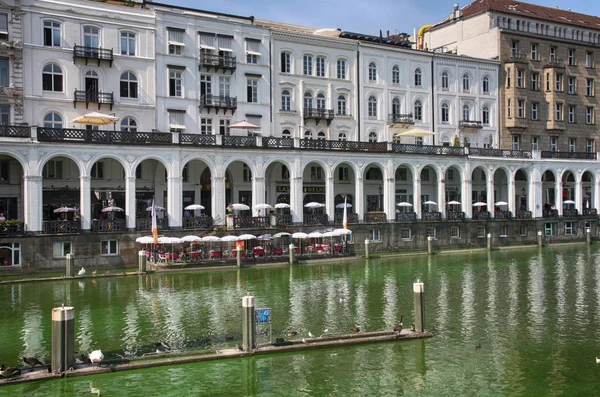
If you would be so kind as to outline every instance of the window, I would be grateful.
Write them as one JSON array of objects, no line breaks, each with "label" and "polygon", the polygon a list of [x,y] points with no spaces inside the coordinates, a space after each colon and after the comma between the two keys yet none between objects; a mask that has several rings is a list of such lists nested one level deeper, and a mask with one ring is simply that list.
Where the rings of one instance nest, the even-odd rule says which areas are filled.
[{"label": "window", "polygon": [[549,102],[547,102],[546,105],[546,120],[549,121],[551,120],[551,106]]},{"label": "window", "polygon": [[555,90],[560,92],[563,91],[563,76],[561,73],[557,73],[555,77]]},{"label": "window", "polygon": [[244,162],[242,169],[243,179],[242,177],[243,182],[251,182],[252,178],[252,174],[250,169]]},{"label": "window", "polygon": [[420,68],[416,68],[414,74],[414,83],[415,87],[422,87],[422,72]]},{"label": "window", "polygon": [[520,99],[517,103],[517,117],[520,118],[524,118],[525,116],[525,100]]},{"label": "window", "polygon": [[104,177],[104,171],[103,173],[104,167],[104,162],[100,161],[95,163],[94,163],[91,170],[91,178],[94,179],[103,179]]},{"label": "window", "polygon": [[250,103],[258,103],[258,79],[252,78],[248,78],[247,81],[247,102]]},{"label": "window", "polygon": [[576,107],[573,105],[569,105],[568,108],[568,122],[571,123],[576,123]]},{"label": "window", "polygon": [[426,237],[432,237],[434,240],[436,237],[436,228],[434,227],[426,227]]},{"label": "window", "polygon": [[449,123],[449,116],[450,110],[449,112],[449,107],[448,103],[443,103],[441,107],[441,122],[444,123]]},{"label": "window", "polygon": [[325,104],[326,100],[325,99],[325,95],[322,93],[318,93],[317,97],[316,98],[316,105],[317,109],[325,109]]},{"label": "window", "polygon": [[120,130],[124,132],[137,132],[137,123],[133,118],[129,117],[126,117],[121,120],[120,125]]},{"label": "window", "polygon": [[511,86],[511,68],[507,68],[506,73],[506,82],[507,88],[510,88]]},{"label": "window", "polygon": [[424,120],[423,119],[423,106],[421,101],[420,100],[416,100],[414,103],[414,119],[420,121]]},{"label": "window", "polygon": [[230,122],[232,122],[228,119],[220,119],[219,122],[219,134],[222,135],[230,135]]},{"label": "window", "polygon": [[489,77],[485,75],[482,81],[482,92],[485,94],[489,94],[490,92],[490,86]]},{"label": "window", "polygon": [[453,239],[459,239],[460,237],[460,227],[458,226],[451,226],[450,229],[450,238]]},{"label": "window", "polygon": [[557,223],[553,222],[546,222],[548,223],[544,223],[544,235],[548,237],[556,236],[557,230]]},{"label": "window", "polygon": [[531,43],[531,60],[538,60],[538,44]]},{"label": "window", "polygon": [[282,132],[282,137],[285,138],[291,138],[292,135],[290,130],[288,129],[284,129]]},{"label": "window", "polygon": [[96,48],[100,48],[100,29],[96,27],[92,26],[84,26],[83,31],[84,38],[83,39],[83,43],[85,47]]},{"label": "window", "polygon": [[567,93],[572,95],[576,93],[576,78],[571,76],[569,76],[568,79],[568,89]]},{"label": "window", "polygon": [[564,235],[569,236],[573,235],[573,222],[565,222],[564,225]]},{"label": "window", "polygon": [[395,64],[392,68],[392,84],[400,84],[400,71],[398,66],[396,65]]},{"label": "window", "polygon": [[347,115],[347,100],[345,95],[340,95],[338,96],[337,107],[337,114],[340,115]]},{"label": "window", "polygon": [[556,103],[555,108],[555,120],[558,121],[562,121],[563,119],[563,104],[561,103]]},{"label": "window", "polygon": [[593,68],[594,66],[593,57],[593,53],[591,52],[586,52],[586,56],[585,60],[586,64],[586,68]]},{"label": "window", "polygon": [[212,94],[212,76],[208,75],[201,75],[200,78],[200,92],[201,96],[204,96]]},{"label": "window", "polygon": [[556,61],[556,55],[557,49],[555,46],[551,46],[550,49],[549,57],[549,61],[552,63],[555,63]]},{"label": "window", "polygon": [[311,180],[322,180],[323,178],[323,169],[319,166],[312,166],[311,169]]},{"label": "window", "polygon": [[589,153],[593,153],[594,151],[594,140],[592,139],[587,139],[586,142],[586,152]]},{"label": "window", "polygon": [[539,137],[537,136],[532,136],[531,141],[531,150],[539,150]]},{"label": "window", "polygon": [[531,75],[531,90],[539,90],[539,72],[532,72]]},{"label": "window", "polygon": [[182,81],[183,75],[182,71],[178,70],[174,70],[170,69],[169,72],[169,96],[174,97],[182,97]]},{"label": "window", "polygon": [[368,81],[372,83],[375,82],[377,82],[377,67],[375,63],[376,62],[370,62],[368,66]]},{"label": "window", "polygon": [[558,150],[558,138],[556,137],[551,137],[550,140],[549,146],[549,150],[552,152],[557,152]]},{"label": "window", "polygon": [[61,160],[50,160],[44,165],[43,172],[43,177],[51,179],[61,179],[63,176],[63,164]]},{"label": "window", "polygon": [[325,70],[326,72],[325,63],[325,58],[321,56],[317,56],[319,57],[316,57],[316,76],[319,77],[325,77]]},{"label": "window", "polygon": [[8,105],[0,105],[0,125],[9,125],[10,123],[10,106]]},{"label": "window", "polygon": [[501,225],[499,229],[499,233],[500,237],[508,237],[508,226],[506,225]]},{"label": "window", "polygon": [[291,111],[291,95],[289,91],[287,90],[283,90],[281,95],[282,101],[281,110],[284,111]]},{"label": "window", "polygon": [[470,78],[468,74],[464,74],[462,78],[462,82],[463,92],[470,92]]},{"label": "window", "polygon": [[185,116],[186,112],[179,110],[169,110],[169,128],[170,132],[183,132],[185,129]]},{"label": "window", "polygon": [[304,55],[303,60],[303,74],[306,75],[312,75],[313,73],[312,71],[313,67],[312,60],[312,56],[310,55]]},{"label": "window", "polygon": [[201,118],[200,121],[200,126],[201,128],[200,133],[204,135],[212,135],[213,133],[213,120],[210,118]]},{"label": "window", "polygon": [[465,104],[464,106],[463,104],[462,113],[463,121],[470,121],[470,109],[469,105]]},{"label": "window", "polygon": [[520,88],[524,88],[524,70],[522,69],[517,69],[517,87]]},{"label": "window", "polygon": [[0,39],[4,40],[8,40],[8,14],[6,13],[0,13]]},{"label": "window", "polygon": [[586,107],[586,124],[590,125],[593,124],[594,124],[594,108],[592,107]]},{"label": "window", "polygon": [[513,135],[512,138],[512,150],[520,150],[520,136],[518,135]]},{"label": "window", "polygon": [[485,238],[486,236],[486,227],[484,226],[478,226],[477,231],[477,237],[480,238]]},{"label": "window", "polygon": [[574,66],[575,64],[575,58],[576,60],[575,54],[575,50],[573,49],[569,49],[568,52],[568,65],[570,66]]},{"label": "window", "polygon": [[340,79],[346,79],[346,60],[342,59],[338,59],[337,62],[337,78]]},{"label": "window", "polygon": [[392,114],[395,115],[400,115],[401,113],[401,107],[400,100],[398,97],[394,97],[392,101]]},{"label": "window", "polygon": [[348,167],[340,166],[338,169],[338,180],[341,181],[349,181],[349,169]]},{"label": "window", "polygon": [[120,83],[120,94],[121,98],[138,98],[138,86],[137,79],[134,73],[130,72],[125,72],[121,74]]},{"label": "window", "polygon": [[550,91],[551,89],[551,75],[550,73],[546,73],[546,91]]},{"label": "window", "polygon": [[482,109],[482,124],[485,125],[490,125],[490,110],[488,106],[484,106]]},{"label": "window", "polygon": [[281,55],[281,72],[284,73],[291,73],[291,54],[286,52],[282,52]]},{"label": "window", "polygon": [[59,22],[49,21],[44,21],[43,24],[44,46],[57,47],[61,47],[61,25]]},{"label": "window", "polygon": [[512,105],[510,97],[507,101],[507,117],[510,118],[512,117],[512,110],[511,105]]},{"label": "window", "polygon": [[372,241],[381,241],[381,234],[380,229],[373,229],[369,231],[369,240]]},{"label": "window", "polygon": [[449,77],[448,72],[444,71],[442,74],[442,90],[447,91],[445,90],[449,90]]},{"label": "window", "polygon": [[345,141],[343,142],[347,141],[347,134],[344,132],[340,132],[338,135],[338,141]]},{"label": "window", "polygon": [[311,93],[310,92],[306,92],[304,95],[304,108],[307,109],[311,109],[313,106],[313,98]]},{"label": "window", "polygon": [[118,240],[104,240],[102,241],[101,242],[101,255],[118,255],[119,253],[118,244]]},{"label": "window", "polygon": [[368,117],[373,118],[377,118],[377,98],[373,95],[368,98]]},{"label": "window", "polygon": [[231,84],[229,76],[219,76],[219,92],[220,96],[227,97],[231,96],[230,95],[230,88]]},{"label": "window", "polygon": [[574,138],[569,138],[568,143],[568,150],[570,153],[574,153],[576,148],[576,139]]},{"label": "window", "polygon": [[57,113],[51,112],[53,113],[48,113],[44,118],[44,128],[54,128],[59,129],[63,128],[63,120],[61,115]]},{"label": "window", "polygon": [[136,56],[136,34],[132,32],[121,32],[121,55]]},{"label": "window", "polygon": [[0,87],[8,87],[10,83],[9,82],[10,78],[9,77],[9,60],[5,58],[0,58]]},{"label": "window", "polygon": [[43,91],[63,92],[63,76],[61,68],[55,64],[48,64],[43,68],[42,77],[42,81]]},{"label": "window", "polygon": [[403,241],[408,241],[412,240],[412,237],[411,228],[401,228],[400,232],[400,236]]},{"label": "window", "polygon": [[168,29],[168,55],[176,55],[178,56],[183,55],[183,51],[185,46],[184,41],[184,31],[176,29]]},{"label": "window", "polygon": [[532,102],[531,105],[531,120],[539,120],[539,103],[536,102]]},{"label": "window", "polygon": [[378,140],[378,135],[376,131],[371,131],[368,136],[368,141],[371,143],[376,143]]},{"label": "window", "polygon": [[246,62],[249,64],[258,64],[258,61],[261,55],[260,48],[261,40],[256,40],[246,39]]},{"label": "window", "polygon": [[62,258],[66,257],[67,254],[71,254],[73,253],[72,249],[72,245],[71,242],[70,242],[64,241],[66,242],[53,242],[53,258]]},{"label": "window", "polygon": [[589,78],[587,78],[586,81],[586,95],[589,96],[594,96],[594,80]]}]

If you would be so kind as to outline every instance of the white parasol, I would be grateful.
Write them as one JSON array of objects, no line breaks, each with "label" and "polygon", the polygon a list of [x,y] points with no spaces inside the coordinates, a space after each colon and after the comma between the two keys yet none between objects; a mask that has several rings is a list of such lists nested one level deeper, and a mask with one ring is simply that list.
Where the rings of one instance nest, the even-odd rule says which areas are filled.
[{"label": "white parasol", "polygon": [[66,207],[65,206],[57,208],[52,212],[57,213],[65,213],[74,212],[78,211],[76,209],[71,207]]},{"label": "white parasol", "polygon": [[275,204],[274,208],[279,209],[284,209],[292,207],[289,204],[285,203],[278,203],[276,204]]},{"label": "white parasol", "polygon": [[352,206],[352,204],[346,202],[344,203],[340,203],[336,205],[336,208],[351,208]]},{"label": "white parasol", "polygon": [[401,207],[412,207],[413,205],[413,204],[406,202],[399,202],[401,203],[397,203],[396,206]]},{"label": "white parasol", "polygon": [[230,207],[232,211],[241,211],[250,210],[250,207],[247,205],[239,203],[233,203],[235,204],[230,204],[229,207]]},{"label": "white parasol", "polygon": [[250,123],[246,121],[241,121],[229,125],[230,130],[231,129],[249,129],[253,130],[256,129],[260,129],[260,126]]},{"label": "white parasol", "polygon": [[250,234],[243,234],[237,237],[239,238],[237,239],[242,240],[248,240],[254,239],[258,238],[254,235]]},{"label": "white parasol", "polygon": [[124,209],[123,209],[119,207],[114,206],[110,206],[102,209],[101,212],[124,212]]},{"label": "white parasol", "polygon": [[280,238],[286,236],[290,236],[291,234],[287,232],[279,232],[272,236],[273,239],[278,238]]},{"label": "white parasol", "polygon": [[308,237],[308,234],[301,232],[296,232],[291,235],[291,238],[298,239],[303,239]]},{"label": "white parasol", "polygon": [[508,203],[503,201],[499,201],[495,203],[495,206],[508,206]]},{"label": "white parasol", "polygon": [[199,204],[192,204],[187,206],[183,209],[188,210],[204,210],[205,208],[205,207]]},{"label": "white parasol", "polygon": [[431,201],[426,201],[422,204],[429,205],[433,205],[437,206],[437,203],[433,201],[429,200]]},{"label": "white parasol", "polygon": [[483,202],[477,202],[471,205],[474,207],[480,207],[487,206],[487,204]]},{"label": "white parasol", "polygon": [[[157,205],[154,205],[154,210],[157,211],[165,211],[165,208]],[[152,211],[153,207],[151,206],[149,207],[147,207],[146,211]]]},{"label": "white parasol", "polygon": [[446,204],[451,205],[459,205],[462,203],[455,200],[451,200],[453,201],[450,201]]},{"label": "white parasol", "polygon": [[188,235],[183,237],[180,239],[180,242],[198,242],[202,241],[202,238],[197,236],[192,235]]},{"label": "white parasol", "polygon": [[305,208],[317,209],[315,208],[321,208],[325,207],[325,204],[320,203],[316,202],[310,202],[304,205]]}]

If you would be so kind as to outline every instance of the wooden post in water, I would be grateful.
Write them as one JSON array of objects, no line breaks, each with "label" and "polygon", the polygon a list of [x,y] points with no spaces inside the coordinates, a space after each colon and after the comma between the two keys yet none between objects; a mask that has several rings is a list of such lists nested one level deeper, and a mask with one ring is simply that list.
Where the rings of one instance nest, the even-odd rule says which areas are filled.
[{"label": "wooden post in water", "polygon": [[242,320],[243,324],[242,335],[243,339],[242,348],[245,351],[249,351],[255,348],[256,345],[255,340],[255,320],[254,316],[255,306],[255,300],[253,296],[246,296],[242,298],[242,309],[243,307]]},{"label": "wooden post in water", "polygon": [[433,240],[432,236],[428,236],[427,239],[427,249],[428,255],[432,255],[433,254],[432,241]]},{"label": "wooden post in water", "polygon": [[237,267],[240,268],[242,267],[242,247],[241,245],[237,245],[236,250],[236,255]]},{"label": "wooden post in water", "polygon": [[538,231],[537,234],[537,242],[538,248],[542,248],[543,246],[543,244],[542,231]]},{"label": "wooden post in water", "polygon": [[415,283],[413,283],[414,298],[415,300],[414,304],[415,310],[415,330],[418,332],[423,332],[425,327],[424,299],[424,284],[418,281]]},{"label": "wooden post in water", "polygon": [[74,307],[61,307],[52,309],[52,355],[51,370],[55,373],[61,373],[66,371],[73,366],[75,362],[74,351],[75,330],[74,325]]},{"label": "wooden post in water", "polygon": [[66,277],[69,278],[74,276],[74,255],[70,253],[66,253]]},{"label": "wooden post in water", "polygon": [[489,233],[487,235],[487,250],[490,251],[492,250],[492,235],[493,234]]},{"label": "wooden post in water", "polygon": [[591,245],[591,232],[590,228],[586,228],[586,241],[588,245]]},{"label": "wooden post in water", "polygon": [[294,244],[290,244],[289,247],[289,264],[292,265],[294,264],[295,260],[295,248]]},{"label": "wooden post in water", "polygon": [[365,251],[365,259],[369,259],[370,258],[369,249],[369,241],[367,238],[364,243]]},{"label": "wooden post in water", "polygon": [[138,273],[140,273],[141,274],[146,272],[146,252],[145,250],[142,250],[138,251]]}]

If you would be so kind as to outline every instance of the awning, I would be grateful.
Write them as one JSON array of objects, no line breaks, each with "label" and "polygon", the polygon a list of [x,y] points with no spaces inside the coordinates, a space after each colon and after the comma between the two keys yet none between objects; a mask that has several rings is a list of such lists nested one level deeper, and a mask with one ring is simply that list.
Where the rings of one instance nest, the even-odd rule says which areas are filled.
[{"label": "awning", "polygon": [[169,40],[168,43],[170,45],[185,46],[185,44],[181,42],[175,41],[173,41]]},{"label": "awning", "polygon": [[246,51],[247,54],[260,56],[261,54],[260,52],[252,51]]},{"label": "awning", "polygon": [[169,124],[169,128],[172,129],[186,129],[186,126],[184,125]]},{"label": "awning", "polygon": [[223,48],[219,47],[219,51],[228,52],[232,52],[234,51],[230,48]]},{"label": "awning", "polygon": [[213,46],[202,44],[200,44],[199,47],[200,49],[215,50],[217,49]]}]

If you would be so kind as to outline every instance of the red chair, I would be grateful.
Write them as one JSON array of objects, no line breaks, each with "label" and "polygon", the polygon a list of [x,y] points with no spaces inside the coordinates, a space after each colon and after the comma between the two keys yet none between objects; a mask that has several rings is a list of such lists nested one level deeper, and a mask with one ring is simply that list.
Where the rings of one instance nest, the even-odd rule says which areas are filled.
[{"label": "red chair", "polygon": [[281,248],[273,248],[272,253],[273,251],[273,255],[283,255],[283,249]]}]

